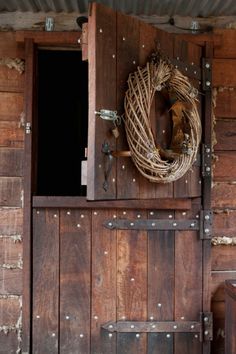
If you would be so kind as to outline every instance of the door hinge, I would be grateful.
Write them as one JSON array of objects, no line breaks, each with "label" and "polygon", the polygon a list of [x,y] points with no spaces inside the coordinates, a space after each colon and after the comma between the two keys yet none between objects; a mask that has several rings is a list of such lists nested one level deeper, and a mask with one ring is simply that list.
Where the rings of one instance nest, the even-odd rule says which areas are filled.
[{"label": "door hinge", "polygon": [[212,60],[208,58],[203,58],[202,61],[202,89],[205,91],[210,91],[212,87]]},{"label": "door hinge", "polygon": [[211,312],[205,312],[200,314],[199,322],[195,321],[120,321],[114,322],[110,321],[101,326],[101,327],[109,332],[126,333],[189,333],[193,333],[201,341],[208,341],[212,340],[213,325]]},{"label": "door hinge", "polygon": [[204,178],[207,177],[211,177],[212,168],[211,164],[212,160],[212,149],[210,145],[208,144],[202,144],[202,175]]},{"label": "door hinge", "polygon": [[25,132],[26,134],[30,134],[31,132],[31,123],[30,122],[26,122],[25,127]]}]

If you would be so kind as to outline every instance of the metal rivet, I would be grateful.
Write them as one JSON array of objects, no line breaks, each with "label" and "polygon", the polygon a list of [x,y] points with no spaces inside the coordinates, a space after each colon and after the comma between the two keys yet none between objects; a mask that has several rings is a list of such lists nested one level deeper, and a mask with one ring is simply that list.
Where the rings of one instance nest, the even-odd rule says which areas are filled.
[{"label": "metal rivet", "polygon": [[125,320],[127,318],[124,316],[122,316],[122,320]]},{"label": "metal rivet", "polygon": [[198,335],[196,333],[194,337],[197,338],[198,338]]},{"label": "metal rivet", "polygon": [[188,182],[188,180],[185,180],[186,185]]},{"label": "metal rivet", "polygon": [[193,325],[191,325],[191,329],[194,329],[196,327]]},{"label": "metal rivet", "polygon": [[111,222],[109,222],[108,225],[108,226],[112,227],[110,226],[113,226],[113,223]]},{"label": "metal rivet", "polygon": [[97,212],[95,210],[93,214],[96,216],[97,214]]},{"label": "metal rivet", "polygon": [[79,37],[78,41],[79,45],[81,43],[81,39]]},{"label": "metal rivet", "polygon": [[173,218],[173,215],[169,214],[171,215],[168,216],[170,219]]},{"label": "metal rivet", "polygon": [[174,325],[173,328],[176,329],[177,329],[177,325]]},{"label": "metal rivet", "polygon": [[210,218],[210,216],[209,215],[205,215],[204,219],[205,217],[205,220],[209,220]]},{"label": "metal rivet", "polygon": [[207,173],[208,171],[209,173],[211,169],[208,165],[206,168]]},{"label": "metal rivet", "polygon": [[141,218],[141,215],[139,214],[138,213],[137,218]]},{"label": "metal rivet", "polygon": [[39,214],[40,212],[39,213],[38,209],[36,213]]},{"label": "metal rivet", "polygon": [[176,221],[175,223],[174,221],[173,226],[176,227],[177,225]]},{"label": "metal rivet", "polygon": [[109,335],[109,338],[113,338],[111,337],[113,336],[112,333],[109,333],[108,337]]},{"label": "metal rivet", "polygon": [[206,81],[206,86],[210,87],[211,86],[211,82],[210,81]]},{"label": "metal rivet", "polygon": [[67,215],[71,215],[71,212],[69,211],[67,211]]},{"label": "metal rivet", "polygon": [[150,215],[154,215],[154,212],[152,211],[151,210]]},{"label": "metal rivet", "polygon": [[188,68],[186,66],[185,71],[188,71]]},{"label": "metal rivet", "polygon": [[134,223],[132,222],[131,221],[130,226],[134,226]]},{"label": "metal rivet", "polygon": [[124,170],[125,169],[125,165],[122,165],[122,169]]},{"label": "metal rivet", "polygon": [[136,326],[133,325],[131,325],[130,328],[132,329]]},{"label": "metal rivet", "polygon": [[207,330],[203,332],[205,333],[203,334],[208,335],[209,332]]},{"label": "metal rivet", "polygon": [[113,217],[114,219],[118,217],[114,214]]},{"label": "metal rivet", "polygon": [[194,65],[194,62],[191,62],[191,65]]},{"label": "metal rivet", "polygon": [[130,281],[133,282],[136,280],[133,278],[131,278]]},{"label": "metal rivet", "polygon": [[108,328],[112,329],[113,327],[113,325],[109,325]]},{"label": "metal rivet", "polygon": [[186,318],[183,316],[182,315],[181,320],[184,320]]},{"label": "metal rivet", "polygon": [[200,179],[198,183],[201,184],[202,183]]},{"label": "metal rivet", "polygon": [[103,32],[102,28],[100,28],[99,31],[101,34]]},{"label": "metal rivet", "polygon": [[104,251],[104,255],[107,255],[108,253],[108,251]]},{"label": "metal rivet", "polygon": [[191,223],[190,226],[193,227],[195,226],[195,223]]},{"label": "metal rivet", "polygon": [[98,316],[95,315],[94,318],[96,321],[98,318]]},{"label": "metal rivet", "polygon": [[66,320],[69,320],[71,318],[68,316],[69,315],[65,316]]},{"label": "metal rivet", "polygon": [[194,72],[195,76],[197,73],[195,70]]},{"label": "metal rivet", "polygon": [[208,317],[204,317],[204,322],[207,322],[208,321]]},{"label": "metal rivet", "polygon": [[205,66],[207,69],[210,68],[210,64],[208,63],[206,63]]},{"label": "metal rivet", "polygon": [[136,336],[136,338],[139,338],[140,336],[141,335],[137,333]]},{"label": "metal rivet", "polygon": [[134,178],[133,177],[132,182],[136,182],[136,179]]},{"label": "metal rivet", "polygon": [[197,213],[196,218],[199,219],[199,215]]},{"label": "metal rivet", "polygon": [[155,318],[152,316],[151,315],[150,320],[153,320]]},{"label": "metal rivet", "polygon": [[178,60],[181,58],[177,57],[175,58]]},{"label": "metal rivet", "polygon": [[203,231],[206,233],[209,233],[210,230],[207,228]]},{"label": "metal rivet", "polygon": [[100,164],[97,166],[100,168],[103,166]]},{"label": "metal rivet", "polygon": [[81,338],[85,337],[84,336],[81,332],[80,337]]},{"label": "metal rivet", "polygon": [[112,56],[113,59],[116,57],[114,53]]},{"label": "metal rivet", "polygon": [[136,63],[135,59],[133,62],[134,66]]},{"label": "metal rivet", "polygon": [[124,41],[127,39],[124,37],[121,39]]},{"label": "metal rivet", "polygon": [[113,183],[116,181],[114,177],[112,180]]},{"label": "metal rivet", "polygon": [[126,211],[123,211],[123,215],[126,215]]},{"label": "metal rivet", "polygon": [[145,45],[143,43],[142,48],[145,48]]},{"label": "metal rivet", "polygon": [[57,218],[57,214],[54,214],[54,218]]},{"label": "metal rivet", "polygon": [[165,130],[163,130],[162,132],[164,135],[165,131]]},{"label": "metal rivet", "polygon": [[153,330],[155,327],[156,329],[156,325],[152,325]]},{"label": "metal rivet", "polygon": [[85,215],[81,214],[81,218],[84,218],[84,216]]},{"label": "metal rivet", "polygon": [[167,334],[166,337],[169,338],[172,336],[169,334]]},{"label": "metal rivet", "polygon": [[77,227],[80,228],[82,226],[79,224],[77,224]]},{"label": "metal rivet", "polygon": [[153,227],[157,225],[154,223],[151,224]]},{"label": "metal rivet", "polygon": [[53,332],[51,336],[54,337],[57,335],[54,333]]},{"label": "metal rivet", "polygon": [[159,304],[157,305],[159,308],[163,306],[162,305],[161,303],[157,303]]},{"label": "metal rivet", "polygon": [[182,215],[185,216],[186,214],[186,212],[182,212]]},{"label": "metal rivet", "polygon": [[206,153],[210,153],[211,152],[210,148],[206,148]]},{"label": "metal rivet", "polygon": [[39,319],[41,317],[38,315],[36,315],[36,318]]}]

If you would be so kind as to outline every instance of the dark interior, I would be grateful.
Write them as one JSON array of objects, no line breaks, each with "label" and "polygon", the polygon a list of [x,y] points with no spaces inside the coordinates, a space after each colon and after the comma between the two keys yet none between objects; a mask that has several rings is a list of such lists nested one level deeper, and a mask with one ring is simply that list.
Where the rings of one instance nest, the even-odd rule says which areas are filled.
[{"label": "dark interior", "polygon": [[38,130],[36,195],[73,196],[82,196],[86,195],[86,187],[81,185],[81,161],[85,159],[85,148],[87,147],[88,117],[88,63],[82,61],[82,55],[80,51],[38,50],[38,93],[37,102]]}]

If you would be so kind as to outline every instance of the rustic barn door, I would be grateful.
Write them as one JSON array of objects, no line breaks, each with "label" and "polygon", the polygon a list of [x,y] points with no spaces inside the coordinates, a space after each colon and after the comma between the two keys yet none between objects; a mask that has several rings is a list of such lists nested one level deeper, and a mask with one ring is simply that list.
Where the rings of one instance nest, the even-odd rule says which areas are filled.
[{"label": "rustic barn door", "polygon": [[[211,225],[211,217],[209,200],[210,178],[210,105],[205,104],[210,97],[209,90],[203,98],[199,97],[199,110],[202,114],[203,131],[203,148],[193,168],[180,180],[164,185],[151,183],[139,175],[130,158],[118,157],[108,169],[109,150],[127,150],[125,134],[121,126],[118,140],[111,133],[112,123],[100,118],[95,112],[105,109],[123,114],[123,102],[128,74],[136,69],[138,65],[144,65],[148,57],[158,46],[165,55],[188,76],[199,91],[203,88],[201,63],[204,52],[201,47],[154,28],[135,19],[115,12],[95,3],[91,10],[88,27],[89,93],[89,137],[87,198],[79,197],[33,197],[33,259],[32,322],[32,353],[99,354],[209,354],[212,328],[210,309],[209,278],[209,257]],[[153,106],[153,128],[159,141],[165,144],[170,132],[165,107],[158,97]],[[210,86],[210,61],[207,60],[204,80],[208,81],[206,88]],[[104,145],[109,147],[104,154]]]}]

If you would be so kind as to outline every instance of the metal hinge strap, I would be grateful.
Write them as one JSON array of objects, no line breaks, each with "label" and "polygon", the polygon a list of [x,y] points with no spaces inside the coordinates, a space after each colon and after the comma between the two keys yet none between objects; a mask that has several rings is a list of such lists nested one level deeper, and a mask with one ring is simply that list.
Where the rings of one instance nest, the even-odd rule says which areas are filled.
[{"label": "metal hinge strap", "polygon": [[200,213],[200,238],[203,239],[211,239],[212,235],[213,216],[213,211],[211,210],[201,210]]},{"label": "metal hinge strap", "polygon": [[202,61],[202,89],[205,91],[210,91],[212,86],[212,63],[211,59],[207,58],[203,58]]},{"label": "metal hinge strap", "polygon": [[199,220],[195,219],[185,220],[154,219],[138,220],[130,219],[132,220],[122,219],[110,219],[112,220],[107,220],[104,224],[105,227],[109,229],[130,230],[200,230],[200,224]]},{"label": "metal hinge strap", "polygon": [[211,177],[211,171],[212,153],[212,149],[210,145],[206,144],[202,144],[202,175],[204,178],[207,177]]}]

